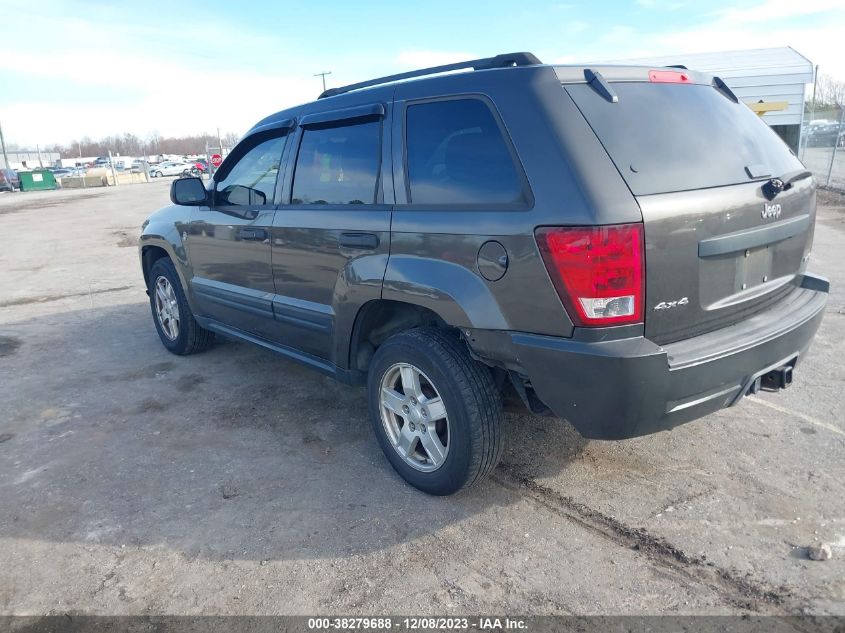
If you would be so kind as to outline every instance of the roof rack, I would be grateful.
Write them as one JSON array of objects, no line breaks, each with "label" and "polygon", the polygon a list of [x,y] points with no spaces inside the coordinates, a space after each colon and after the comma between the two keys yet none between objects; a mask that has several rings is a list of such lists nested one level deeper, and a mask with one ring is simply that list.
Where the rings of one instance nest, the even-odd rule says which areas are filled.
[{"label": "roof rack", "polygon": [[470,68],[480,70],[518,66],[537,65],[543,63],[530,52],[515,52],[517,53],[501,54],[491,57],[427,68],[383,77],[340,87],[325,90],[319,97],[320,99],[341,94],[360,89],[410,78],[423,76]]}]

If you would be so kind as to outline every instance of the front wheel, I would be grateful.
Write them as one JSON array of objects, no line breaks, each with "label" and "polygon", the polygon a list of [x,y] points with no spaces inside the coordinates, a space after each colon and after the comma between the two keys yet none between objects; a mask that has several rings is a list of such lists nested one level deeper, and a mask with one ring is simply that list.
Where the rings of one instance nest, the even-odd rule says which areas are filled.
[{"label": "front wheel", "polygon": [[183,290],[176,270],[171,260],[166,258],[161,258],[154,263],[150,271],[148,291],[153,318],[162,344],[171,352],[178,355],[188,355],[205,350],[213,343],[214,333],[201,327],[195,319]]},{"label": "front wheel", "polygon": [[472,359],[457,335],[430,328],[420,328],[402,332],[391,337],[378,348],[371,362],[368,377],[368,403],[370,419],[381,448],[395,470],[411,485],[429,494],[447,495],[478,482],[489,474],[499,461],[502,448],[502,401],[488,367]]}]

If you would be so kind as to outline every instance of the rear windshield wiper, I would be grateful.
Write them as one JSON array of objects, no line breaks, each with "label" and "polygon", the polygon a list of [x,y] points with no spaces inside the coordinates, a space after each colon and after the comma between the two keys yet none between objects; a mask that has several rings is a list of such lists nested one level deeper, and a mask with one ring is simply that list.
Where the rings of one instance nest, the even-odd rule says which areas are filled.
[{"label": "rear windshield wiper", "polygon": [[763,185],[763,194],[770,200],[783,191],[790,189],[794,183],[812,176],[811,172],[805,169],[800,169],[788,173],[780,177],[773,178]]},{"label": "rear windshield wiper", "polygon": [[790,188],[792,184],[798,181],[802,180],[806,178],[812,177],[812,173],[808,170],[804,169],[800,169],[789,173],[781,177],[781,179],[784,183],[784,189]]}]

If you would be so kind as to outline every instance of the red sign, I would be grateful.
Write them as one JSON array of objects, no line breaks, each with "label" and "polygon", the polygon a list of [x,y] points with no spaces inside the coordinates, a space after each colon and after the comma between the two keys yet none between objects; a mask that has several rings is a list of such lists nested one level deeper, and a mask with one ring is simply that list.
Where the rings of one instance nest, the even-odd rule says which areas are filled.
[{"label": "red sign", "polygon": [[219,154],[213,154],[211,157],[210,161],[211,163],[214,167],[218,167],[222,164],[223,160],[222,156]]}]

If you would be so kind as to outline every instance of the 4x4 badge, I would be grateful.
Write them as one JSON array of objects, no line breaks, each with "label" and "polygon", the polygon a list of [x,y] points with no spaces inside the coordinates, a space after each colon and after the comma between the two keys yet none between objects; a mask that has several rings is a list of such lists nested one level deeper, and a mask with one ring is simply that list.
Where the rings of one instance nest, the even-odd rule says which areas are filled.
[{"label": "4x4 badge", "polygon": [[680,299],[672,301],[666,301],[658,303],[654,308],[654,310],[664,310],[686,305],[690,302],[687,296]]}]

